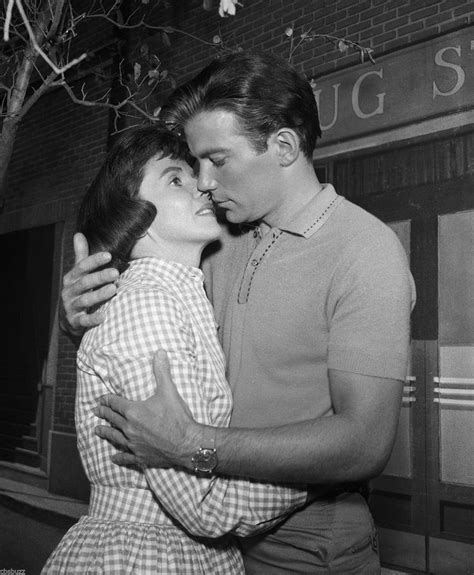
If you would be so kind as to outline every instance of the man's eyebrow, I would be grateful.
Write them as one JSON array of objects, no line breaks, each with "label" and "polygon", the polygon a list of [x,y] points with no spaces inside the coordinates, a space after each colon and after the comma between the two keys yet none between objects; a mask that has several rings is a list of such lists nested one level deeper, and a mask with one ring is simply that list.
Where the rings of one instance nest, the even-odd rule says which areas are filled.
[{"label": "man's eyebrow", "polygon": [[208,157],[214,154],[224,153],[228,153],[230,149],[224,148],[210,148],[202,151],[199,155],[199,157]]}]

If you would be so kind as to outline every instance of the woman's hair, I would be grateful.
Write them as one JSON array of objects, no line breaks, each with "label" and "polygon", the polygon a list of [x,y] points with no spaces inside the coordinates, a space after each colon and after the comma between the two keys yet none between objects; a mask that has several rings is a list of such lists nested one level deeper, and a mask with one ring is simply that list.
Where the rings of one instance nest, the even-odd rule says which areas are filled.
[{"label": "woman's hair", "polygon": [[193,79],[177,89],[172,95],[167,106],[162,109],[162,118],[170,125],[181,131],[187,121],[199,113],[222,109],[234,113],[238,119],[242,132],[249,140],[257,152],[264,152],[267,148],[268,137],[281,127],[292,128],[299,136],[301,149],[306,157],[311,158],[315,147],[317,138],[321,136],[317,105],[310,85],[306,79],[302,76],[283,59],[268,53],[255,53],[237,52],[214,60]]},{"label": "woman's hair", "polygon": [[190,162],[189,151],[185,142],[169,131],[152,126],[144,126],[129,129],[118,138],[110,150],[102,167],[85,195],[79,210],[77,225],[77,230],[85,235],[88,241],[91,253],[106,251],[111,252],[112,260],[108,266],[113,266],[121,272],[127,267],[131,252],[138,239],[144,235],[156,216],[156,208],[152,203],[139,197],[139,191],[144,175],[144,167],[152,157],[179,159]]}]

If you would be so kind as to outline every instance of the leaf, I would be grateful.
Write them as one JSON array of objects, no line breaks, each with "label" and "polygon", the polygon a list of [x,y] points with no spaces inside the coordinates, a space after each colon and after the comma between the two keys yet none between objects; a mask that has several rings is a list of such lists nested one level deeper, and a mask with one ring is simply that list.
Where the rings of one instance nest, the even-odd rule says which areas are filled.
[{"label": "leaf", "polygon": [[171,43],[168,35],[167,32],[162,32],[162,40],[165,46],[170,47],[171,45]]},{"label": "leaf", "polygon": [[223,17],[230,15],[233,16],[236,14],[236,5],[243,6],[237,1],[239,0],[220,0],[219,10],[218,11],[220,16]]},{"label": "leaf", "polygon": [[347,43],[343,40],[339,40],[338,44],[337,45],[338,48],[341,53],[346,52],[348,49],[349,48]]}]

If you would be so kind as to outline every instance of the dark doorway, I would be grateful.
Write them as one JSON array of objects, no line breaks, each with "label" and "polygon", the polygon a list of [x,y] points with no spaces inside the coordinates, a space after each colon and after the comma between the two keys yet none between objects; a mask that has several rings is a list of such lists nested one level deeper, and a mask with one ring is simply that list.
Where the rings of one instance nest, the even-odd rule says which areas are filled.
[{"label": "dark doorway", "polygon": [[52,285],[55,239],[55,225],[49,225],[0,235],[0,256],[2,264],[2,280],[0,284],[0,300],[3,305],[3,343],[0,350],[0,459],[34,467],[40,467],[40,458],[38,442],[38,431],[42,424],[37,408],[48,351],[51,328]]}]

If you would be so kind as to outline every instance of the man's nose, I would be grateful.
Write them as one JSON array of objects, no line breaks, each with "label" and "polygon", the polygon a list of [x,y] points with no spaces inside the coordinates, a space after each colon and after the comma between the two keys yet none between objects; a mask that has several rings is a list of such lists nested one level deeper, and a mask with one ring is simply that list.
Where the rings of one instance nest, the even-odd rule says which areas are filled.
[{"label": "man's nose", "polygon": [[211,194],[215,190],[216,186],[216,182],[209,174],[207,170],[201,168],[199,172],[198,177],[197,185],[199,192],[203,193],[207,193]]}]

